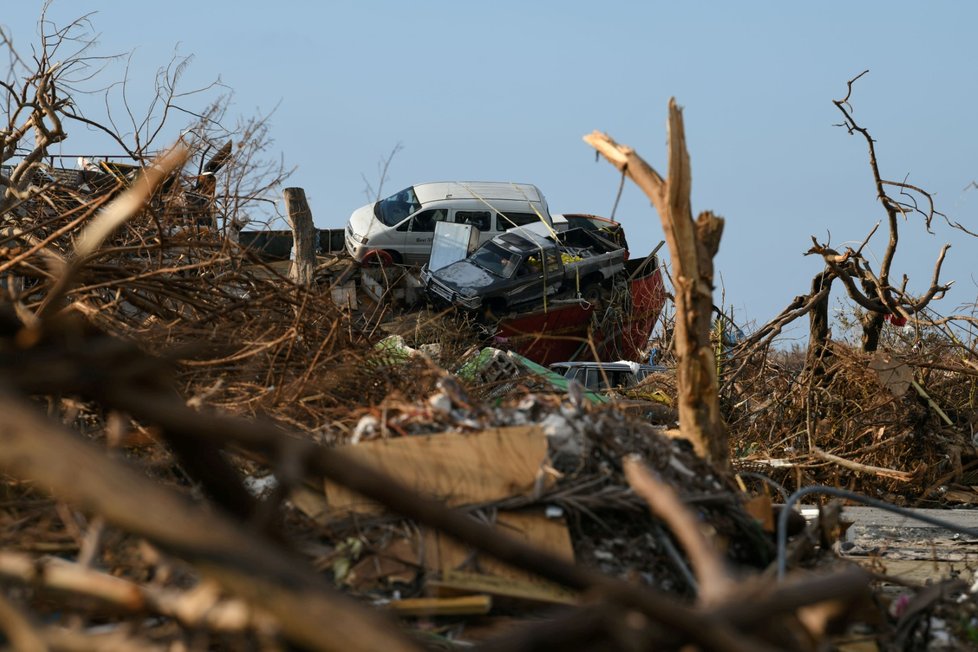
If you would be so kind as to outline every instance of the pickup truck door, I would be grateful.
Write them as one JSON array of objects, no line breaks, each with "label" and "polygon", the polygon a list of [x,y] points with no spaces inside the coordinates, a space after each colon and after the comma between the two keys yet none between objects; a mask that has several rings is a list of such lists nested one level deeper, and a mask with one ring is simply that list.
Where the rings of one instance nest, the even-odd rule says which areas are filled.
[{"label": "pickup truck door", "polygon": [[513,305],[524,303],[542,303],[545,295],[550,296],[556,293],[562,280],[560,263],[554,252],[545,252],[545,259],[547,267],[546,275],[537,255],[523,259],[513,279],[513,289],[508,293],[508,304]]}]

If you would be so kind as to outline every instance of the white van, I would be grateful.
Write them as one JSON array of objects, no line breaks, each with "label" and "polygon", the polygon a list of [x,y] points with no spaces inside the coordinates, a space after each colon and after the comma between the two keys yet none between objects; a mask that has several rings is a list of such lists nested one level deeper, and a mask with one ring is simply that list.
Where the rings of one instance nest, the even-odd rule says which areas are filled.
[{"label": "white van", "polygon": [[375,258],[380,262],[392,262],[418,265],[429,261],[435,225],[439,221],[473,224],[479,231],[482,243],[510,228],[542,222],[552,229],[553,222],[543,195],[534,185],[505,182],[435,182],[415,185],[377,202],[359,208],[350,216],[345,235],[346,249],[356,261]]}]

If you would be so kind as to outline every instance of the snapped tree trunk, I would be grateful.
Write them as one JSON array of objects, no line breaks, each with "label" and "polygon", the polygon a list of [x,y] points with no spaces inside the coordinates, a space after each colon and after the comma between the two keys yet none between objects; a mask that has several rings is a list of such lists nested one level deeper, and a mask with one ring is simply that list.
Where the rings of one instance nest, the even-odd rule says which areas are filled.
[{"label": "snapped tree trunk", "polygon": [[[863,332],[861,342],[863,351],[869,353],[875,352],[878,348],[883,326],[885,321],[885,313],[876,311],[867,311],[860,316],[860,320]],[[876,290],[873,284],[867,280],[863,279],[861,283],[866,296],[872,297],[876,294]]]},{"label": "snapped tree trunk", "polygon": [[290,278],[298,284],[307,286],[312,284],[316,263],[316,233],[311,212],[303,188],[291,187],[284,190],[288,219],[292,229],[294,241],[293,254],[293,260],[290,270]]},{"label": "snapped tree trunk", "polygon": [[809,314],[810,324],[810,333],[805,368],[805,375],[809,374],[822,375],[824,371],[824,360],[829,334],[828,310],[829,302],[829,292],[834,276],[830,270],[826,270],[813,277],[811,288],[811,298],[821,294],[821,298],[812,306]]},{"label": "snapped tree trunk", "polygon": [[673,265],[675,288],[676,323],[675,330],[680,431],[710,461],[722,468],[729,468],[729,454],[726,427],[720,414],[715,355],[710,341],[713,281],[713,257],[718,251],[724,220],[710,212],[701,213],[693,222],[690,199],[691,177],[689,154],[686,148],[682,113],[674,98],[669,102],[668,136],[669,157],[668,180],[664,179],[630,147],[620,145],[604,133],[596,132],[584,137],[586,141],[635,182],[650,199],[659,214]]}]

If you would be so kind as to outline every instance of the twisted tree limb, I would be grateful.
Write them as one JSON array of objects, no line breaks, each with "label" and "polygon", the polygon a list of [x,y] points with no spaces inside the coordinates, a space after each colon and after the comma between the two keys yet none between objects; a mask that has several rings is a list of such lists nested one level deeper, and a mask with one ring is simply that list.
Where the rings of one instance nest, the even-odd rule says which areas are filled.
[{"label": "twisted tree limb", "polygon": [[[831,260],[824,251],[820,251],[833,272],[843,283],[850,297],[868,311],[862,318],[863,335],[862,348],[868,352],[875,351],[878,345],[885,315],[890,314],[908,319],[920,312],[935,298],[940,299],[950,286],[939,283],[940,271],[949,245],[945,245],[939,253],[930,287],[920,299],[907,297],[905,290],[908,281],[905,276],[900,288],[894,287],[890,279],[893,262],[899,241],[899,217],[917,213],[922,215],[929,233],[934,216],[941,216],[953,227],[971,235],[972,233],[958,224],[950,222],[944,215],[935,209],[932,195],[921,188],[905,182],[890,181],[882,178],[875,150],[875,142],[866,128],[859,125],[853,117],[849,100],[852,94],[853,84],[869,70],[848,81],[846,97],[832,102],[845,117],[840,125],[851,135],[858,133],[866,142],[877,198],[886,214],[889,237],[880,264],[878,278],[872,271],[868,263],[861,255],[862,245],[856,253],[849,249],[852,260],[846,260],[843,265]],[[886,187],[896,187],[908,201],[893,200],[886,191]],[[924,197],[927,204],[926,210],[919,207],[916,196]],[[861,289],[857,288],[853,278],[859,281]]]}]

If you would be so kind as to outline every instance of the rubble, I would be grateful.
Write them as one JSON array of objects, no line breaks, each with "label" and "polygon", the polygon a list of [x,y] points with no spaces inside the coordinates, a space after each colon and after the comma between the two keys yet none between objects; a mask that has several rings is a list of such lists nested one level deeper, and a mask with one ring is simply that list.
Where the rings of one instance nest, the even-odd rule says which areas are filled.
[{"label": "rubble", "polygon": [[[655,254],[625,262],[625,277],[605,305],[536,306],[490,325],[463,313],[423,308],[416,269],[354,265],[321,235],[311,279],[291,279],[277,239],[236,243],[237,215],[219,214],[213,169],[232,164],[231,149],[202,143],[130,169],[104,165],[82,185],[53,183],[57,176],[41,166],[27,198],[1,213],[0,419],[0,625],[9,648],[422,650],[655,649],[770,650],[966,648],[975,637],[972,540],[919,530],[911,548],[893,543],[906,524],[865,534],[865,511],[820,499],[810,523],[783,506],[793,491],[824,483],[899,503],[946,507],[978,503],[973,365],[951,337],[893,344],[887,356],[864,354],[839,341],[826,346],[828,363],[815,376],[796,358],[722,338],[708,344],[704,377],[715,380],[717,414],[695,414],[702,431],[720,417],[729,437],[731,465],[690,435],[689,407],[697,405],[686,368],[670,363],[620,392],[592,391],[544,366],[578,357],[642,360],[666,293]],[[594,137],[610,156],[636,156],[606,138]],[[700,221],[700,237],[719,237],[713,214]],[[682,164],[670,179],[650,177],[660,190],[682,179]],[[930,566],[897,569],[902,556]],[[971,513],[951,514],[971,532]],[[663,344],[666,360],[682,347]],[[675,105],[670,124],[682,127]]]}]

